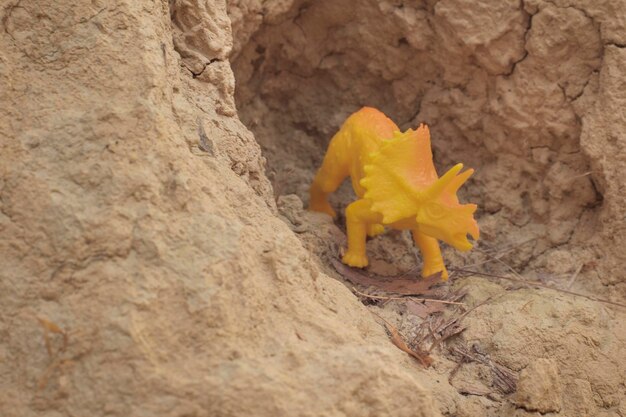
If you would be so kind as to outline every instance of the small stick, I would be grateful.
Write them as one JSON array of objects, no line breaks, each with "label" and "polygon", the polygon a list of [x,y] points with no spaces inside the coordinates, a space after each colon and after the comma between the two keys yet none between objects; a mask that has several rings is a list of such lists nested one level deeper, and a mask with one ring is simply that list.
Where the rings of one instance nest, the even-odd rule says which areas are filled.
[{"label": "small stick", "polygon": [[582,269],[584,265],[582,262],[573,274],[565,288],[569,290],[572,286],[575,280]]},{"label": "small stick", "polygon": [[413,254],[417,265],[410,269],[397,276],[397,278],[402,278],[417,271],[419,268],[420,261],[418,257],[417,253],[414,249]]},{"label": "small stick", "polygon": [[457,348],[453,348],[453,351],[473,361],[484,364],[490,368],[492,372],[494,382],[497,388],[499,388],[502,393],[507,394],[515,391],[516,387],[517,378],[511,370],[496,362],[487,356],[482,355],[476,356],[472,355],[468,352]]},{"label": "small stick", "polygon": [[494,274],[479,272],[480,271],[467,270],[458,268],[454,268],[454,270],[459,272],[476,275],[507,280],[515,282],[523,283],[527,285],[532,286],[548,289],[563,293],[588,299],[592,301],[599,302],[616,306],[626,308],[626,304],[623,304],[587,295],[567,290],[557,288],[536,282],[537,281],[529,281],[523,278],[519,279],[517,278]]},{"label": "small stick", "polygon": [[373,299],[388,300],[402,300],[411,299],[421,301],[431,302],[436,303],[457,305],[461,305],[465,306],[465,303],[459,302],[449,301],[443,300],[422,298],[409,296],[398,297],[378,296],[373,295],[364,293],[359,291],[354,287],[352,287],[353,291],[357,294],[365,297]]},{"label": "small stick", "polygon": [[572,177],[569,178],[569,181],[572,181],[576,179],[590,175],[595,171],[589,171],[582,174],[576,175]]},{"label": "small stick", "polygon": [[427,353],[417,352],[409,347],[406,343],[396,327],[394,326],[377,313],[371,312],[380,318],[384,322],[385,326],[384,326],[388,333],[393,344],[401,350],[418,360],[424,367],[428,367],[432,362],[432,358],[429,357]]},{"label": "small stick", "polygon": [[430,353],[439,343],[440,339],[437,338],[433,330],[431,324],[433,323],[429,322],[428,325],[428,330],[430,335],[433,340],[433,343],[430,348],[427,352]]},{"label": "small stick", "polygon": [[[433,330],[430,321],[424,322],[419,326],[425,326],[427,322],[428,326],[429,335],[422,336],[422,339],[417,340],[418,336],[415,336],[414,343],[421,343],[425,338],[429,336],[433,339],[433,343],[428,351],[429,353],[442,342],[453,336],[462,332],[467,328],[463,327],[457,330],[451,328],[455,325],[459,325],[462,320],[473,311],[491,301],[500,297],[506,293],[506,291],[504,291],[496,296],[488,297],[462,314],[446,322],[444,321],[437,325],[435,330]],[[442,337],[438,338],[434,334],[441,334]],[[451,329],[450,333],[444,334],[449,329]]]},{"label": "small stick", "polygon": [[415,272],[419,269],[419,266],[416,266],[396,276],[395,278],[403,278],[414,273]]},{"label": "small stick", "polygon": [[[526,244],[537,240],[537,237],[534,237],[509,247],[504,249],[500,252],[495,255],[491,256],[490,259],[472,264],[463,266],[467,268],[470,267],[474,267],[482,265],[498,260],[503,256]],[[487,256],[489,254],[485,251],[479,251]]]},{"label": "small stick", "polygon": [[522,306],[519,310],[520,311],[524,310],[525,308],[533,302],[533,299],[530,300]]},{"label": "small stick", "polygon": [[[495,300],[501,297],[505,294],[506,294],[506,291],[502,291],[502,292],[496,295],[488,297],[465,312],[455,319],[455,320],[459,322],[461,321],[473,311],[493,300]],[[441,330],[445,330],[449,325],[445,327]]]},{"label": "small stick", "polygon": [[214,151],[212,141],[208,137],[205,130],[200,117],[198,117],[197,120],[198,126],[197,131],[199,138],[199,149],[212,155],[213,155]]},{"label": "small stick", "polygon": [[493,256],[484,251],[477,249],[478,251],[482,253],[503,265],[517,277],[520,279],[524,280],[524,278],[513,268],[505,262],[500,259]]},{"label": "small stick", "polygon": [[466,357],[463,355],[461,355],[461,359],[456,365],[449,375],[448,380],[448,382],[451,386],[452,384],[452,380],[454,377],[458,372],[463,364],[466,363]]}]

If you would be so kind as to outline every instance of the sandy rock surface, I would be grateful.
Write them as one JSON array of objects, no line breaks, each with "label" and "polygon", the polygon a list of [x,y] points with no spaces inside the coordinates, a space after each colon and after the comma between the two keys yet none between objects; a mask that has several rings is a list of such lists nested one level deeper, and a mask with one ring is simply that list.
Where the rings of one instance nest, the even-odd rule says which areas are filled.
[{"label": "sandy rock surface", "polygon": [[0,4],[0,150],[0,410],[1,416],[320,416],[437,416],[431,396],[420,386],[409,359],[388,342],[385,333],[345,287],[321,273],[297,238],[277,216],[258,144],[236,117],[233,98],[234,79],[227,59],[232,39],[224,3],[197,1],[116,1],[72,2],[20,0]]},{"label": "sandy rock surface", "polygon": [[[465,330],[433,349],[433,365],[427,369],[391,344],[381,320],[394,324],[409,341],[421,320],[407,314],[403,301],[362,304],[331,265],[343,245],[342,217],[335,224],[327,216],[306,212],[307,189],[328,140],[349,113],[366,104],[381,108],[404,128],[426,121],[432,126],[437,164],[441,170],[460,160],[478,171],[463,197],[479,203],[483,237],[477,251],[466,257],[446,249],[446,261],[457,268],[483,262],[481,271],[500,273],[508,268],[547,284],[622,302],[626,294],[624,185],[626,114],[626,5],[623,0],[430,1],[304,0],[128,0],[77,2],[42,0],[2,0],[0,8],[0,416],[50,416],[525,416],[547,411],[556,416],[626,417],[626,310],[580,297],[498,281],[456,275],[449,288],[466,289],[465,306],[439,313],[447,317],[477,307],[464,317]],[[374,272],[391,275],[416,267],[408,236],[392,232],[367,244]],[[520,391],[498,389],[496,370],[519,384]],[[340,209],[353,198],[345,186],[332,201]],[[533,380],[556,377],[562,389],[553,391]]]},{"label": "sandy rock surface", "polygon": [[[343,209],[354,197],[346,185],[331,200],[341,215],[337,222],[301,211],[308,203],[308,186],[319,165],[329,139],[349,114],[366,104],[380,108],[405,129],[426,121],[431,127],[436,164],[442,173],[459,160],[477,171],[461,197],[478,204],[481,241],[474,252],[466,256],[444,249],[448,264],[487,273],[514,276],[511,271],[549,286],[590,294],[623,303],[626,295],[624,214],[623,180],[626,116],[624,75],[626,34],[625,1],[394,1],[242,1],[228,3],[235,40],[232,58],[237,85],[236,97],[240,118],[254,133],[263,150],[281,216],[325,268],[326,272],[343,280],[331,264],[345,244]],[[439,359],[421,380],[433,392],[444,415],[534,415],[538,410],[556,415],[625,415],[624,391],[626,348],[623,337],[624,309],[550,291],[524,290],[524,286],[505,281],[487,285],[484,280],[468,279],[460,285],[473,288],[466,301],[472,306],[501,294],[466,317],[466,331],[438,352]],[[394,232],[367,242],[372,273],[396,275],[415,268],[415,256],[409,236]],[[400,327],[408,337],[420,322],[412,319],[403,302],[369,307]],[[562,390],[548,394],[531,370],[546,359],[557,365]],[[494,362],[520,379],[522,393],[494,394],[497,387],[491,375]],[[459,361],[449,351],[465,345],[474,357],[489,363],[464,364],[451,381],[446,380]],[[530,387],[540,390],[520,402]]]},{"label": "sandy rock surface", "polygon": [[513,401],[518,406],[530,411],[537,411],[543,414],[550,412],[559,412],[561,409],[561,402],[562,388],[559,377],[558,368],[556,362],[552,360],[541,358],[531,364],[521,371]]},{"label": "sandy rock surface", "polygon": [[[533,240],[506,259],[517,269],[547,275],[565,267],[570,275],[582,265],[582,275],[615,287],[626,296],[623,265],[626,260],[624,210],[621,174],[626,160],[623,153],[626,91],[623,82],[623,69],[626,64],[626,5],[625,1],[468,1],[464,0],[416,1],[323,0],[312,2],[292,0],[271,2],[243,1],[228,3],[237,42],[232,57],[238,86],[236,96],[241,118],[254,132],[268,159],[268,174],[281,194],[297,193],[306,204],[308,184],[323,155],[328,140],[349,114],[364,105],[379,107],[405,129],[426,121],[431,126],[436,162],[441,172],[460,161],[478,170],[464,191],[466,199],[479,203],[484,242],[502,246]],[[561,265],[554,259],[565,251],[575,260]],[[351,198],[348,193],[337,202],[345,204]]]}]

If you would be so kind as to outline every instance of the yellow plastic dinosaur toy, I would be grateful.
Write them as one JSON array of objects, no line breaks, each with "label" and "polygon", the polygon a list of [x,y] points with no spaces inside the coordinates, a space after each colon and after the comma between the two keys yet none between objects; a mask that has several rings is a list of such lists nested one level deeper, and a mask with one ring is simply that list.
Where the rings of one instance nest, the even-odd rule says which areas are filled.
[{"label": "yellow plastic dinosaur toy", "polygon": [[464,165],[458,163],[439,179],[433,164],[429,129],[424,123],[416,130],[411,130],[401,133],[396,124],[375,108],[364,107],[349,117],[331,141],[321,167],[317,173],[310,189],[310,209],[337,217],[327,199],[329,194],[335,191],[348,175],[358,199],[346,207],[348,249],[341,261],[353,267],[365,267],[368,263],[366,252],[366,235],[374,236],[383,232],[385,226],[401,230],[411,230],[415,242],[423,255],[424,263],[422,273],[424,277],[440,272],[445,281],[448,276],[437,240],[441,240],[461,251],[467,251],[473,247],[466,237],[469,233],[475,240],[479,238],[479,227],[472,215],[478,207],[474,204],[460,204],[455,193],[473,173],[472,168],[459,174]]}]

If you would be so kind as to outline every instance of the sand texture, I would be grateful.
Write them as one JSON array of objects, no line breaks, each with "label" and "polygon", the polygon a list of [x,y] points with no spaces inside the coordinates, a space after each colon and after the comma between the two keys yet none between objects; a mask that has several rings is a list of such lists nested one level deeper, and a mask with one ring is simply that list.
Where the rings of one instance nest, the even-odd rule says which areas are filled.
[{"label": "sand texture", "polygon": [[[354,291],[375,291],[351,282],[334,264],[345,243],[343,214],[337,220],[307,211],[308,187],[331,136],[349,114],[364,105],[379,107],[405,129],[426,121],[431,127],[437,168],[441,171],[460,161],[477,170],[460,197],[479,204],[480,244],[467,255],[444,248],[448,267],[527,279],[618,303],[626,303],[626,179],[626,2],[622,0],[438,0],[228,0],[1,0],[0,5],[0,417],[60,416],[121,417],[339,416],[575,416],[626,417],[626,308],[516,282],[457,272],[443,290],[462,295],[462,303],[426,312],[405,300],[368,299]],[[413,270],[420,262],[407,234],[392,232],[368,242],[369,273],[392,276]],[[423,337],[433,363],[427,369],[392,343],[395,328],[413,349],[426,324],[461,316],[456,333],[441,343]],[[346,185],[331,200],[339,212],[354,198]]]}]

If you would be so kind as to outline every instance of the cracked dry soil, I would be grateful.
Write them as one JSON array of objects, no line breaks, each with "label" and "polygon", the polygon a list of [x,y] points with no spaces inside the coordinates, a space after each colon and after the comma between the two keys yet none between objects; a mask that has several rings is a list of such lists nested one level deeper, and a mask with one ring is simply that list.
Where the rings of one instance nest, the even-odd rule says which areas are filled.
[{"label": "cracked dry soil", "polygon": [[[608,148],[601,150],[598,128],[609,103],[602,96],[626,93],[623,84],[607,74],[613,62],[626,59],[615,40],[626,37],[623,26],[611,24],[612,5],[607,2],[497,1],[330,1],[292,2],[290,8],[261,7],[262,20],[234,18],[235,48],[233,66],[237,83],[236,98],[240,116],[261,144],[281,215],[330,274],[344,281],[331,265],[345,243],[343,215],[335,225],[326,217],[304,212],[308,199],[308,188],[330,138],[349,114],[365,105],[379,107],[404,129],[426,122],[432,127],[435,161],[441,173],[458,161],[478,170],[469,184],[463,187],[464,200],[478,203],[482,237],[476,250],[465,256],[446,248],[443,254],[453,269],[480,265],[479,271],[504,275],[514,272],[557,288],[574,289],[620,301],[624,300],[623,262],[607,260],[623,250],[611,245],[623,241],[623,221],[608,214],[611,201],[623,200],[607,189],[606,162]],[[418,370],[422,383],[432,390],[444,415],[482,416],[523,415],[626,415],[626,368],[621,364],[626,357],[624,310],[547,290],[530,290],[477,278],[457,278],[453,288],[467,288],[470,307],[496,294],[504,295],[471,313],[466,320],[467,330],[438,349],[432,370]],[[391,276],[415,269],[416,257],[410,237],[395,231],[368,241],[369,272]],[[516,393],[500,396],[489,368],[479,362],[457,368],[458,359],[451,354],[459,344],[484,351],[522,378]],[[410,341],[423,321],[410,314],[404,300],[377,303],[369,309],[396,324]],[[355,198],[347,182],[331,200],[340,213]],[[548,371],[554,374],[550,382],[540,386]],[[617,234],[607,243],[605,232]],[[615,156],[622,167],[624,156]]]},{"label": "cracked dry soil", "polygon": [[[51,416],[378,416],[626,416],[626,311],[622,308],[547,289],[456,273],[449,288],[466,293],[463,308],[454,305],[426,318],[411,313],[406,300],[362,301],[332,265],[342,245],[344,224],[306,211],[307,189],[328,142],[348,114],[364,105],[377,106],[405,129],[426,121],[431,126],[436,164],[440,172],[460,161],[477,171],[460,198],[478,203],[482,237],[477,249],[464,256],[445,248],[448,265],[498,275],[516,273],[540,283],[623,303],[626,296],[626,210],[623,173],[626,169],[626,3],[622,0],[131,0],[4,0],[0,8],[0,416]],[[385,319],[410,343],[437,321],[472,309],[461,321],[466,330],[434,345],[428,369],[393,345],[380,319]],[[406,234],[388,233],[369,242],[370,271],[392,276],[413,269],[419,261]],[[347,185],[332,198],[339,211],[353,198]]]}]

